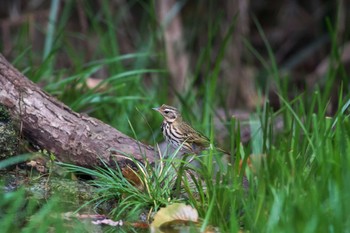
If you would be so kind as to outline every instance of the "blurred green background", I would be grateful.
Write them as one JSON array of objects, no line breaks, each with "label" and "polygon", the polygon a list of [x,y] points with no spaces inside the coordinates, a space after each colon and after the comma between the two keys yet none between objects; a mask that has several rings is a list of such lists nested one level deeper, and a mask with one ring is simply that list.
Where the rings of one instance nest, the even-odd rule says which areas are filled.
[{"label": "blurred green background", "polygon": [[[211,122],[208,116],[216,114],[221,123],[230,119],[237,109],[250,112],[261,106],[267,99],[275,110],[281,107],[277,92],[290,99],[302,93],[325,87],[328,81],[327,75],[329,64],[336,69],[330,95],[324,96],[331,101],[327,113],[333,114],[337,108],[339,84],[343,82],[346,93],[349,88],[346,69],[350,52],[348,45],[349,2],[345,1],[295,1],[291,0],[277,1],[254,0],[216,1],[80,1],[63,0],[43,1],[38,0],[10,1],[1,2],[1,52],[28,77],[75,110],[99,118],[131,136],[131,130],[126,121],[130,120],[140,139],[152,143],[152,135],[157,123],[152,123],[159,117],[149,109],[164,103],[174,105],[183,110],[185,117],[208,134]],[[97,88],[95,82],[101,82]]]},{"label": "blurred green background", "polygon": [[[248,232],[350,232],[350,190],[349,186],[350,168],[349,75],[350,52],[349,39],[350,1],[312,0],[308,1],[286,0],[179,1],[171,0],[146,1],[60,0],[3,0],[0,4],[0,20],[1,52],[12,64],[29,78],[74,110],[98,118],[132,137],[152,145],[162,140],[160,131],[161,117],[150,109],[164,103],[176,106],[196,129],[216,140],[221,147],[230,150],[236,149],[238,158],[256,158],[261,163],[245,169],[251,186],[245,194],[238,182],[243,173],[236,169],[213,180],[210,160],[200,172],[204,177],[205,189],[198,185],[199,199],[189,189],[187,202],[196,208],[203,223],[202,230],[208,225],[216,226],[223,232],[237,232],[242,229]],[[62,200],[55,198],[40,208],[31,202],[24,204],[27,196],[20,190],[1,194],[0,222],[10,229],[13,219],[19,219],[28,232],[32,232]],[[146,200],[158,207],[170,200],[166,195],[172,192],[171,187],[153,189],[155,195]],[[103,184],[100,191],[111,196],[118,185]],[[144,206],[145,202],[132,199],[126,206]],[[61,226],[54,218],[41,229]],[[20,232],[21,224],[15,227]],[[21,215],[10,214],[18,211]]]}]

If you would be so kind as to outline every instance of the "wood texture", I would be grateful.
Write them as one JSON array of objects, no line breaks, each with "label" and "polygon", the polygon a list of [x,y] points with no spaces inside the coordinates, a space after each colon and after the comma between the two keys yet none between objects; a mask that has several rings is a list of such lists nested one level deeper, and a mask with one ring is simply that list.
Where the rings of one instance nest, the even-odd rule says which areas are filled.
[{"label": "wood texture", "polygon": [[12,117],[16,120],[21,131],[26,138],[34,144],[55,154],[58,160],[75,164],[80,166],[91,167],[101,165],[101,158],[110,166],[115,166],[115,161],[122,165],[128,161],[121,155],[127,154],[142,162],[146,157],[150,162],[154,161],[155,153],[153,147],[145,145],[127,136],[110,126],[96,119],[77,113],[42,90],[17,70],[0,54],[0,104],[7,107]]}]

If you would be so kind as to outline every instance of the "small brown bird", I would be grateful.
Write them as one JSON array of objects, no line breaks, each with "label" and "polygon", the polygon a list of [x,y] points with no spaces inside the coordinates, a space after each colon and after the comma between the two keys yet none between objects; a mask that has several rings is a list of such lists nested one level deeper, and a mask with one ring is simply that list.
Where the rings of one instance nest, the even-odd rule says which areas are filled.
[{"label": "small brown bird", "polygon": [[[163,135],[165,139],[175,150],[181,147],[180,151],[186,153],[191,153],[198,154],[202,151],[211,147],[210,140],[205,136],[200,133],[183,120],[180,112],[174,107],[163,104],[162,106],[157,108],[152,109],[159,112],[164,118],[161,128]],[[222,152],[228,155],[228,153],[219,148],[216,149]]]}]

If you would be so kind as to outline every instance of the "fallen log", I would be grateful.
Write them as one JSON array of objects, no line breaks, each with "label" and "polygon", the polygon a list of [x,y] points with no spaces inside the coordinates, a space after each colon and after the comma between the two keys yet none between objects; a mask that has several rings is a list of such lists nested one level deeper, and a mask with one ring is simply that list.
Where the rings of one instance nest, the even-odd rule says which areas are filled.
[{"label": "fallen log", "polygon": [[154,162],[155,154],[153,147],[141,143],[120,132],[114,128],[104,123],[97,119],[80,114],[73,111],[68,107],[41,89],[17,70],[0,54],[0,104],[6,107],[23,135],[26,139],[36,145],[53,153],[59,161],[71,163],[81,166],[88,167],[92,167],[101,165],[101,159],[110,166],[115,166],[115,161],[122,165],[128,162],[125,158],[125,154],[129,155],[138,160],[148,159],[150,162]]}]

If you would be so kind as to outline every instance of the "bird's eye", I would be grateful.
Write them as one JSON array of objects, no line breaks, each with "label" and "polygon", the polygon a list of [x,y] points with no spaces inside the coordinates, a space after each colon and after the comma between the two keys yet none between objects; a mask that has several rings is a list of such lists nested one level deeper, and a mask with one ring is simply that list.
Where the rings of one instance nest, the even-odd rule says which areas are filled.
[{"label": "bird's eye", "polygon": [[165,110],[164,113],[167,114],[170,112],[167,110]]}]

